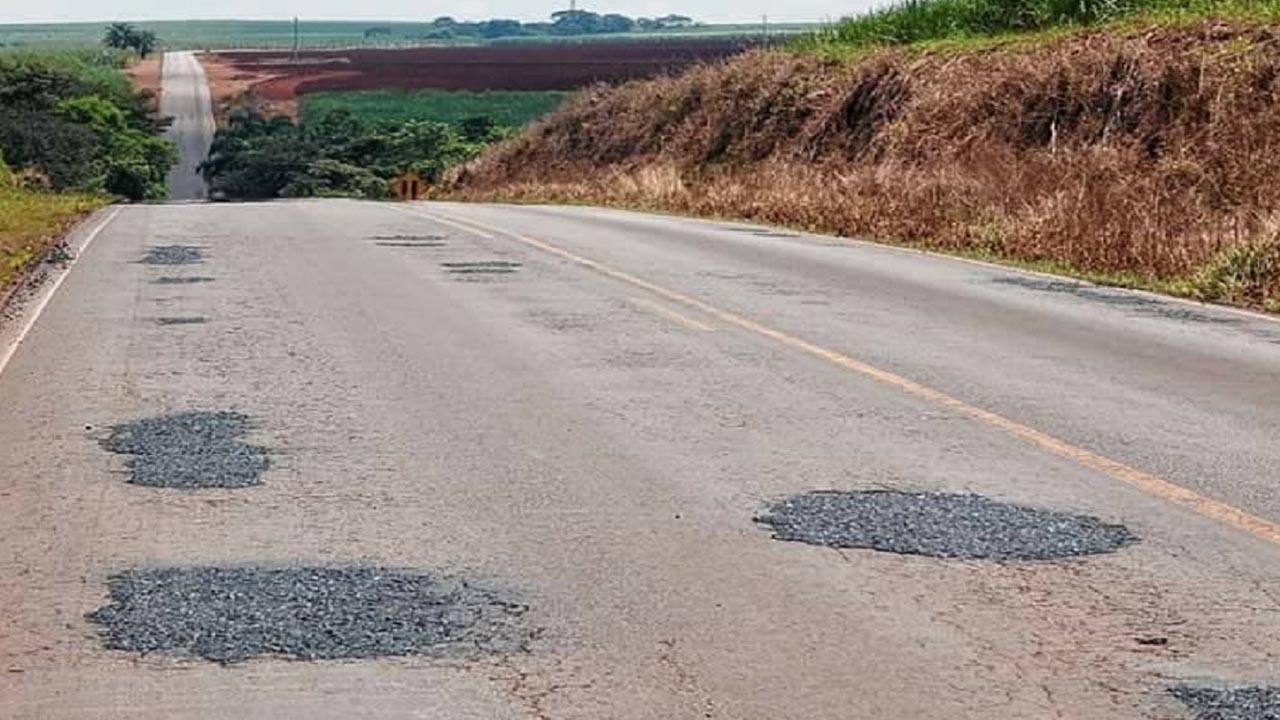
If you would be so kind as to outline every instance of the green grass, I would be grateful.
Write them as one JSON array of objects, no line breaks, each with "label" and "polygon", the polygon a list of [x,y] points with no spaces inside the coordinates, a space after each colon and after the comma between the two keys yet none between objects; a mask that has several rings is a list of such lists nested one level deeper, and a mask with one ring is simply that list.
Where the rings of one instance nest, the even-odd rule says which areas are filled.
[{"label": "green grass", "polygon": [[1134,21],[1178,22],[1213,16],[1280,22],[1280,0],[900,0],[895,4],[861,16],[848,18],[795,42],[799,48],[838,53],[876,47],[898,45],[981,45],[991,40],[1005,41],[1028,33],[1035,33],[1037,37],[1051,37],[1059,33],[1093,26]]},{"label": "green grass", "polygon": [[553,110],[573,93],[558,91],[531,92],[511,91],[491,91],[481,92],[430,90],[372,90],[368,91],[325,92],[303,95],[301,103],[303,119],[321,117],[332,110],[345,109],[360,119],[393,121],[424,120],[448,123],[457,123],[468,118],[488,116],[500,127],[519,127]]},{"label": "green grass", "polygon": [[98,196],[34,192],[14,187],[0,187],[0,290],[7,287],[12,280],[42,255],[61,234],[84,215],[107,204],[107,199]]}]

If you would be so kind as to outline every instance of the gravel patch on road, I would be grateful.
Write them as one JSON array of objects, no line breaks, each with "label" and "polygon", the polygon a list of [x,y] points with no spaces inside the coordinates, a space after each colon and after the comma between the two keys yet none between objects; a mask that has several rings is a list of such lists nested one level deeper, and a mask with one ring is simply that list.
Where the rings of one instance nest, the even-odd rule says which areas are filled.
[{"label": "gravel patch on road", "polygon": [[200,276],[184,277],[164,276],[166,277],[160,277],[152,281],[153,284],[166,285],[175,285],[192,284],[214,282],[216,278]]},{"label": "gravel patch on road", "polygon": [[200,247],[183,245],[169,245],[165,246],[153,246],[148,249],[147,253],[140,262],[155,265],[183,265],[200,263],[203,259],[203,252]]},{"label": "gravel patch on road", "polygon": [[531,636],[522,629],[521,618],[527,609],[513,595],[441,575],[375,567],[326,568],[322,567],[258,568],[182,567],[128,570],[108,579],[111,602],[86,616],[99,626],[104,645],[113,650],[199,657],[226,664],[260,656],[280,656],[308,660],[416,655],[447,656],[524,651]]},{"label": "gravel patch on road", "polygon": [[1046,560],[1112,552],[1138,541],[1124,526],[1104,523],[1096,518],[997,502],[974,494],[912,493],[885,491],[846,492],[826,491],[796,495],[773,505],[757,521],[773,530],[775,539],[842,548],[872,549],[886,552],[944,558],[1005,561]]},{"label": "gravel patch on road", "polygon": [[1172,695],[1193,711],[1196,720],[1280,720],[1280,686],[1259,686],[1228,688],[1218,688],[1191,686],[1178,686],[1168,690]]},{"label": "gravel patch on road", "polygon": [[521,267],[523,263],[506,261],[476,261],[472,262],[447,262],[442,264],[450,273],[461,274],[503,274],[512,273]]},{"label": "gravel patch on road", "polygon": [[157,323],[163,326],[197,324],[203,324],[207,322],[207,318],[199,316],[193,316],[189,317],[160,317],[156,319]]},{"label": "gravel patch on road", "polygon": [[150,487],[191,489],[198,488],[242,488],[261,484],[260,476],[268,465],[266,449],[237,440],[252,428],[249,418],[238,413],[193,411],[139,420],[111,427],[111,435],[101,441],[102,447],[111,452],[132,455],[126,464],[131,476],[130,483]]}]

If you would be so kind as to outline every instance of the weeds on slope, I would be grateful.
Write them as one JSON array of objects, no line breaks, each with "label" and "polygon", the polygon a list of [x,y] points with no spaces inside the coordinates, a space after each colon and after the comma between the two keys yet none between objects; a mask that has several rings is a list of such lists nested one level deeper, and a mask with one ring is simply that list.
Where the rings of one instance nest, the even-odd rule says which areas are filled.
[{"label": "weeds on slope", "polygon": [[900,0],[894,4],[857,17],[846,18],[798,41],[796,46],[825,53],[840,54],[879,46],[930,43],[940,41],[980,41],[986,38],[1010,38],[1020,34],[1079,28],[1130,21],[1169,23],[1212,16],[1242,20],[1280,20],[1280,3],[1276,0]]},{"label": "weeds on slope", "polygon": [[1070,269],[1074,274],[1280,311],[1280,265],[1276,227],[1280,222],[1280,35],[1271,25],[1207,20],[1194,25],[1076,33],[1037,45],[989,52],[921,54],[905,50],[879,50],[854,63],[833,62],[805,54],[761,52],[671,77],[588,91],[559,112],[456,173],[452,188],[457,197],[601,202],[713,216],[744,218],[1028,264]]}]

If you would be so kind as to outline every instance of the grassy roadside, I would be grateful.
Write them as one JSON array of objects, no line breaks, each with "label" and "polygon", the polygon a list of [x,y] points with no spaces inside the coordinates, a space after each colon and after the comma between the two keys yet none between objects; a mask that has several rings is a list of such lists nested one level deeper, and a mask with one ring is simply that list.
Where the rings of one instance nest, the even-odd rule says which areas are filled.
[{"label": "grassy roadside", "polygon": [[668,78],[588,91],[558,112],[455,172],[445,192],[454,199],[577,202],[754,221],[977,258],[1107,284],[1280,312],[1280,160],[1280,53],[1274,23],[1172,13],[1157,23],[1122,22],[1086,29],[1069,27],[1010,37],[942,38],[904,47],[871,47],[846,63],[812,52],[759,52]]},{"label": "grassy roadside", "polygon": [[77,194],[58,194],[37,192],[11,187],[0,187],[0,298],[5,296],[11,284],[36,262],[76,223],[90,213],[108,204],[109,200],[100,196]]},{"label": "grassy roadside", "polygon": [[1097,271],[1057,260],[1018,258],[981,248],[955,248],[927,241],[848,234],[839,226],[779,217],[757,207],[729,211],[698,207],[676,201],[667,193],[635,192],[639,187],[650,183],[644,179],[619,179],[623,192],[607,191],[578,184],[532,184],[507,187],[495,192],[466,190],[455,187],[433,194],[434,199],[467,202],[498,202],[519,205],[553,204],[611,208],[710,221],[757,223],[785,229],[846,238],[851,241],[871,243],[908,250],[945,255],[1036,273],[1083,281],[1101,286],[1138,290],[1201,302],[1280,313],[1280,299],[1260,295],[1257,288],[1262,279],[1280,271],[1280,239],[1263,249],[1235,253],[1188,276],[1166,277],[1134,271]]}]

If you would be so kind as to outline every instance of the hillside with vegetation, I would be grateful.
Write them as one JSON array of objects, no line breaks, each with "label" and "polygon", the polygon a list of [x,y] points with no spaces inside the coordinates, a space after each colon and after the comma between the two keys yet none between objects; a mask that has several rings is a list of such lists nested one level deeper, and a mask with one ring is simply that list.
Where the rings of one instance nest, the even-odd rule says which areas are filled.
[{"label": "hillside with vegetation", "polygon": [[163,127],[152,113],[152,99],[135,91],[121,71],[134,55],[116,51],[0,51],[0,289],[42,255],[67,227],[86,213],[117,198],[128,200],[158,199],[167,196],[165,178],[176,157],[171,144],[158,136]]},{"label": "hillside with vegetation", "polygon": [[453,173],[448,194],[465,199],[601,203],[709,216],[742,218],[1005,261],[1107,282],[1280,311],[1280,122],[1280,3],[1157,0],[919,0],[843,23],[784,51],[760,51],[667,77],[586,91],[556,113]]}]

